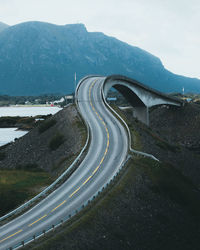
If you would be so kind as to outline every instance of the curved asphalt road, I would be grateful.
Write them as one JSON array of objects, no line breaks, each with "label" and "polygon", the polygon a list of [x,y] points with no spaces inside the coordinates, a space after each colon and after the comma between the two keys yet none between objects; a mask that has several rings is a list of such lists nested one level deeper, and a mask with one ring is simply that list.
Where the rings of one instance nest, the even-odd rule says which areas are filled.
[{"label": "curved asphalt road", "polygon": [[84,118],[88,123],[91,133],[91,143],[87,155],[76,171],[72,174],[68,180],[47,197],[27,212],[8,223],[0,228],[0,249],[5,249],[16,246],[20,242],[32,237],[38,233],[56,224],[69,214],[73,215],[75,210],[80,208],[84,204],[107,183],[109,182],[119,169],[125,160],[127,155],[128,147],[127,135],[124,128],[120,123],[106,108],[102,100],[101,89],[104,79],[103,77],[89,77],[80,84],[78,91],[78,104],[81,112]]}]

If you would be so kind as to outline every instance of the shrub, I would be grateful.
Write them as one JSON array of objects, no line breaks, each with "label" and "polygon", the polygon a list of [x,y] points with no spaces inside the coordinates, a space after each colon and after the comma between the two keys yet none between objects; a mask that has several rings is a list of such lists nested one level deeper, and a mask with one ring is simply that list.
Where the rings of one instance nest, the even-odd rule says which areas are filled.
[{"label": "shrub", "polygon": [[40,134],[41,133],[42,133],[48,129],[56,124],[56,120],[54,119],[49,119],[51,120],[46,120],[42,122],[38,129]]},{"label": "shrub", "polygon": [[35,118],[31,117],[24,117],[20,119],[19,118],[18,123],[29,124],[34,123],[35,122]]},{"label": "shrub", "polygon": [[0,119],[0,123],[3,124],[7,124],[7,126],[14,126],[16,124],[20,117],[18,116],[14,116],[16,117],[1,117]]},{"label": "shrub", "polygon": [[49,144],[49,148],[52,150],[56,150],[62,143],[63,145],[64,139],[64,135],[60,134],[62,133],[57,132],[50,141]]}]

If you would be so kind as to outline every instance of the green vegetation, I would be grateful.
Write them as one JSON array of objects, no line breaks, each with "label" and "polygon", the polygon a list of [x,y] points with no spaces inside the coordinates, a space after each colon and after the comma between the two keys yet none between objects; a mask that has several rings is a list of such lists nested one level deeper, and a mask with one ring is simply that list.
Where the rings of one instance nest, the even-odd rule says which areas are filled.
[{"label": "green vegetation", "polygon": [[[0,127],[4,128],[5,127],[17,127],[20,129],[30,130],[31,129],[35,127],[35,126],[40,124],[40,125],[39,129],[43,130],[48,129],[48,126],[50,126],[54,125],[55,122],[51,122],[54,124],[50,125],[52,124],[49,125],[47,119],[53,115],[38,115],[34,117],[22,117],[18,116],[12,117],[0,117]],[[36,120],[34,119],[43,119],[47,122],[46,123],[41,121],[36,123]]]},{"label": "green vegetation", "polygon": [[42,133],[49,129],[51,127],[55,125],[57,121],[54,119],[50,119],[46,120],[42,122],[41,123],[38,128],[39,133]]},{"label": "green vegetation", "polygon": [[0,117],[0,125],[3,124],[7,124],[7,126],[15,126],[15,124],[22,118],[18,116],[14,116],[16,117]]},{"label": "green vegetation", "polygon": [[[186,210],[195,216],[199,217],[200,205],[199,195],[194,185],[178,171],[171,166],[145,158],[134,158],[129,163],[127,167],[114,183],[106,190],[101,194],[79,214],[54,232],[48,234],[37,242],[34,248],[38,250],[53,249],[57,249],[58,243],[60,248],[74,249],[74,245],[73,242],[79,239],[83,245],[94,244],[94,242],[99,240],[99,235],[106,235],[109,229],[110,241],[107,237],[108,245],[115,239],[115,241],[122,240],[124,233],[126,234],[125,239],[129,241],[131,245],[135,245],[135,241],[131,232],[123,231],[123,227],[131,229],[134,233],[134,227],[136,231],[141,230],[140,226],[131,208],[133,206],[137,206],[131,196],[133,194],[131,191],[135,184],[137,186],[138,179],[145,175],[150,181],[146,187],[150,190],[148,192],[145,188],[145,193],[137,193],[138,198],[143,206],[146,204],[151,208],[151,198],[147,196],[153,191],[157,200],[161,197],[166,200],[170,200],[171,204],[176,204],[180,205],[180,209]],[[108,221],[120,224],[120,227],[114,229],[114,233],[110,235],[110,224],[107,228]],[[165,214],[159,214],[158,220],[162,223],[167,218]],[[141,212],[141,216],[147,216],[145,210]],[[123,210],[129,213],[125,217]],[[96,249],[101,249],[102,245],[99,247],[93,247]],[[136,207],[136,210],[140,210],[140,207]],[[156,207],[157,211],[159,211],[160,207]],[[81,234],[85,236],[83,237],[79,238]],[[131,201],[129,205],[127,199]],[[106,244],[104,240],[102,244]]]},{"label": "green vegetation", "polygon": [[56,150],[62,143],[63,145],[65,138],[64,140],[64,135],[58,132],[57,132],[50,141],[49,144],[49,148],[52,150]]},{"label": "green vegetation", "polygon": [[22,117],[16,116],[14,117],[0,117],[0,127],[19,127],[17,128],[28,130],[34,127],[35,125],[35,118],[31,117]]},{"label": "green vegetation", "polygon": [[19,117],[22,118],[17,121],[19,123],[32,124],[34,121],[35,123],[35,118],[31,117]]},{"label": "green vegetation", "polygon": [[48,173],[42,172],[33,172],[18,170],[0,170],[0,205],[1,203],[0,210],[0,216],[1,216],[18,206],[35,195],[40,192],[41,188],[42,188],[48,185],[52,182],[51,178]]}]

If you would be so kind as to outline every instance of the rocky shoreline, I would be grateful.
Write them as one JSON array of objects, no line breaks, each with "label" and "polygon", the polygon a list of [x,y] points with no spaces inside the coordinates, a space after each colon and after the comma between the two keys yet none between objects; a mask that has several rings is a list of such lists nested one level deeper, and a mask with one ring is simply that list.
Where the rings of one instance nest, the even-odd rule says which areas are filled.
[{"label": "rocky shoreline", "polygon": [[[81,123],[82,123],[78,115],[75,107],[72,105],[57,113],[53,116],[49,115],[45,121],[38,122],[36,125],[35,118],[20,118],[15,124],[10,122],[0,122],[1,126],[14,126],[24,130],[24,126],[18,126],[23,123],[20,121],[25,120],[29,125],[34,127],[29,133],[19,139],[15,140],[15,142],[1,148],[0,147],[0,152],[5,154],[5,158],[0,161],[0,169],[16,169],[25,168],[28,170],[29,166],[38,168],[48,172],[53,175],[57,175],[57,174],[64,166],[67,160],[71,155],[75,155],[81,150],[82,144],[82,132],[80,131]],[[54,149],[51,149],[51,145],[52,141],[56,140],[56,136],[63,142]],[[47,127],[41,131],[43,125],[43,124]]]}]

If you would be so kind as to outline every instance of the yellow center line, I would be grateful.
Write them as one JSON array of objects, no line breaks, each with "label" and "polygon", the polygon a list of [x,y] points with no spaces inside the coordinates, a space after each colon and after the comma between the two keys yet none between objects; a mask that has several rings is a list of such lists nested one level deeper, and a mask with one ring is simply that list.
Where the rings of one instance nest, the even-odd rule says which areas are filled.
[{"label": "yellow center line", "polygon": [[[93,172],[92,175],[87,178],[81,185],[82,186],[80,186],[68,197],[70,198],[76,193],[80,190],[80,188],[88,182],[94,175],[98,170],[103,162],[107,153],[109,145],[109,134],[108,129],[104,121],[97,111],[96,110],[92,102],[91,97],[91,92],[92,88],[97,80],[95,80],[91,85],[89,89],[89,99],[90,105],[100,120],[103,125],[104,125],[107,135],[107,145],[103,156],[100,162],[100,163]],[[57,207],[53,210],[51,211],[54,211]]]},{"label": "yellow center line", "polygon": [[58,206],[51,210],[51,212],[55,212],[54,211],[65,203],[66,203],[66,200],[63,201],[63,202],[58,205]]},{"label": "yellow center line", "polygon": [[47,214],[46,214],[40,218],[32,223],[28,225],[30,227],[34,224],[41,220],[47,216]]},{"label": "yellow center line", "polygon": [[94,175],[97,171],[98,170],[100,165],[93,171],[92,175]]},{"label": "yellow center line", "polygon": [[[104,155],[101,160],[100,163],[93,172],[91,176],[90,176],[83,182],[81,186],[76,189],[69,197],[71,198],[74,194],[78,192],[82,186],[86,184],[94,175],[98,170],[103,162],[107,153],[109,145],[109,134],[108,129],[104,121],[100,115],[99,115],[94,106],[91,100],[91,90],[97,80],[95,80],[90,87],[89,92],[89,94],[90,104],[92,108],[104,126],[106,130],[107,136],[107,146]],[[18,234],[24,230],[21,229],[15,233],[1,240],[0,239],[0,243]],[[45,215],[41,217],[32,223],[27,226],[31,227],[33,225],[48,216],[47,215],[46,213]],[[58,206],[51,210],[52,213],[54,211],[65,203],[66,203],[66,200],[63,201],[63,202],[58,205]]]},{"label": "yellow center line", "polygon": [[68,197],[70,198],[77,192],[79,191],[81,187],[79,187]]},{"label": "yellow center line", "polygon": [[102,157],[100,164],[101,165],[104,160],[105,157]]},{"label": "yellow center line", "polygon": [[15,233],[1,240],[0,239],[0,243],[12,237],[17,234],[18,234],[24,230],[20,230]]},{"label": "yellow center line", "polygon": [[82,185],[85,185],[92,177],[92,175],[88,177],[86,181],[84,181]]}]

